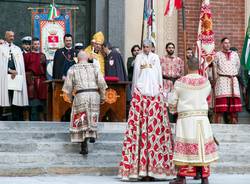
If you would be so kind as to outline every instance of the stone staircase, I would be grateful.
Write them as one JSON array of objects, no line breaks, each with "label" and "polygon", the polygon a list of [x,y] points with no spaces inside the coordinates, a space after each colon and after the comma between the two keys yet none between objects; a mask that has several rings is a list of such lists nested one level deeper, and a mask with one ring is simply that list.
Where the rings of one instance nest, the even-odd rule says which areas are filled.
[{"label": "stone staircase", "polygon": [[[126,123],[99,123],[99,138],[95,144],[89,144],[89,153],[86,157],[79,154],[80,149],[80,145],[70,143],[68,129],[68,123],[42,122],[0,122],[0,176],[23,176],[63,174],[75,174],[98,175],[116,175],[120,158],[123,136],[126,127]],[[220,155],[220,159],[218,163],[213,164],[213,172],[222,173],[246,173],[250,174],[250,125],[243,124],[237,125],[227,125],[221,124],[219,125],[213,125],[214,134],[220,143],[219,151]]]}]

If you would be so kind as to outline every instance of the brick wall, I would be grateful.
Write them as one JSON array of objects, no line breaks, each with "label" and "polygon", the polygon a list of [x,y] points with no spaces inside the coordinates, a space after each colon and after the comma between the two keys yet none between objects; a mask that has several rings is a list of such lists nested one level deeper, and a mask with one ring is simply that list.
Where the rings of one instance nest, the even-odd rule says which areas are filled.
[{"label": "brick wall", "polygon": [[[213,29],[215,33],[216,47],[217,50],[220,49],[220,41],[222,37],[227,36],[231,41],[231,45],[239,49],[239,54],[241,51],[245,34],[245,0],[230,1],[226,0],[211,0],[211,5],[213,25]],[[187,47],[191,47],[195,50],[197,35],[201,3],[200,0],[186,0],[186,18],[187,40]],[[184,53],[183,48],[183,42],[182,19],[182,15],[180,10],[178,13],[178,52],[180,57],[183,58]]]}]

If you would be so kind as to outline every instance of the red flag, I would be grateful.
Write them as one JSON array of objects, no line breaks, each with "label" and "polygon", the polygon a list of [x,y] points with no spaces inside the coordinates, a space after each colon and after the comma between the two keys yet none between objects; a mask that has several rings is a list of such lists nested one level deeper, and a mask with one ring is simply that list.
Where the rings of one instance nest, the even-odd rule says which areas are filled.
[{"label": "red flag", "polygon": [[174,9],[178,9],[177,10],[182,8],[182,0],[168,0],[166,7],[166,9],[164,15],[165,16],[167,15],[171,16],[172,14]]},{"label": "red flag", "polygon": [[215,56],[215,42],[214,33],[212,27],[212,17],[211,8],[209,0],[204,0],[202,3],[198,31],[197,44],[196,55],[199,59],[200,63],[200,74],[205,75],[206,75],[206,71],[208,67],[213,60]]}]

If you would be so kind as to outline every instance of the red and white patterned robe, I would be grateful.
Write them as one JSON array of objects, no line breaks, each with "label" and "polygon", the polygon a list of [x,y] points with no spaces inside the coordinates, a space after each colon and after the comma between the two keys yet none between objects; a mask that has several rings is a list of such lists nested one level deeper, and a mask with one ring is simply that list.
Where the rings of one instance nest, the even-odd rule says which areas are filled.
[{"label": "red and white patterned robe", "polygon": [[[179,58],[179,57],[174,56],[172,57],[164,56],[160,58],[162,69],[162,74],[167,77],[170,78],[176,79],[176,80],[184,75],[184,61]],[[173,88],[174,84],[172,80],[164,79],[163,81],[164,91],[166,92],[170,92]]]},{"label": "red and white patterned robe", "polygon": [[125,133],[122,152],[122,159],[120,163],[119,174],[122,180],[139,179],[148,176],[160,179],[165,179],[169,176],[175,174],[173,160],[173,142],[171,133],[171,129],[168,117],[166,104],[164,103],[162,94],[160,88],[162,84],[162,75],[159,58],[156,54],[151,53],[147,55],[141,53],[136,57],[133,81],[133,95],[130,108],[128,122],[128,127]]},{"label": "red and white patterned robe", "polygon": [[230,102],[229,112],[238,112],[242,110],[240,95],[239,83],[237,78],[236,76],[238,75],[240,68],[240,61],[239,57],[237,53],[233,51],[231,51],[227,53],[221,51],[216,53],[216,58],[214,62],[215,68],[216,68],[217,78],[215,86],[215,112],[224,112],[228,111],[228,103],[227,98],[229,98]]}]

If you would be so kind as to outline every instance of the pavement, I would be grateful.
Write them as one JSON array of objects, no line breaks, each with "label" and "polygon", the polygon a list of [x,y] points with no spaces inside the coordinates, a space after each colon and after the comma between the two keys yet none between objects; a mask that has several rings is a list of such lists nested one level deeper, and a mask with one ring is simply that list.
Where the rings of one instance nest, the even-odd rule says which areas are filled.
[{"label": "pavement", "polygon": [[[65,176],[59,175],[61,176],[47,176],[25,177],[0,177],[0,184],[119,184],[142,183],[163,184],[168,184],[168,181],[148,182],[122,182],[115,176],[95,176],[75,175],[71,175]],[[210,178],[210,184],[250,184],[250,175],[241,175],[217,174],[213,174]],[[187,184],[199,184],[202,182],[200,181],[195,181],[190,178],[187,179]]]}]

